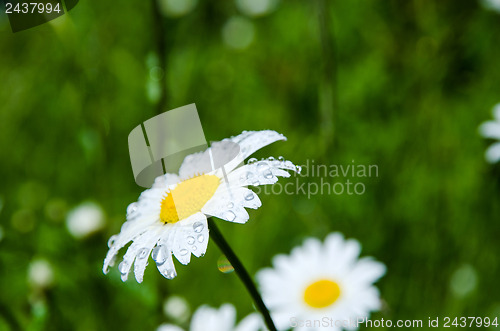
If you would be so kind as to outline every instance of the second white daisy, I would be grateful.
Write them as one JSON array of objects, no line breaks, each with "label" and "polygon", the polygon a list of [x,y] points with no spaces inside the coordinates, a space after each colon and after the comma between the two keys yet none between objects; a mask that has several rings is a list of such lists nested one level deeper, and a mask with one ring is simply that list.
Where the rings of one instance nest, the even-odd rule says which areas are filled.
[{"label": "second white daisy", "polygon": [[[359,242],[352,239],[346,241],[340,233],[334,233],[327,236],[324,243],[314,238],[307,239],[302,246],[294,248],[290,255],[277,255],[273,261],[274,268],[263,269],[257,275],[264,301],[271,312],[272,317],[278,329],[283,330],[292,327],[296,330],[341,330],[343,321],[360,317],[368,317],[371,311],[379,310],[381,305],[378,289],[372,284],[385,274],[386,267],[381,263],[367,257],[358,259],[361,248]],[[327,325],[323,323],[325,316],[332,322]]]}]

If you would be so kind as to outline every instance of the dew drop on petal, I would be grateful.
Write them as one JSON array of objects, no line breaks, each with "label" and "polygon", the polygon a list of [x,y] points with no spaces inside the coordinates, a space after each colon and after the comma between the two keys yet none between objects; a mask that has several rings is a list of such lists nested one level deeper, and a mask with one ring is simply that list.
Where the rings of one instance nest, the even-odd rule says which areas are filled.
[{"label": "dew drop on petal", "polygon": [[283,162],[285,162],[285,158],[283,156],[279,156],[278,159],[278,161]]},{"label": "dew drop on petal", "polygon": [[252,164],[256,162],[258,160],[255,158],[250,158],[247,162],[247,164]]},{"label": "dew drop on petal", "polygon": [[271,162],[272,162],[276,159],[275,158],[271,156],[266,159]]},{"label": "dew drop on petal", "polygon": [[190,236],[188,237],[187,238],[187,243],[190,245],[194,244],[195,240],[194,237]]},{"label": "dew drop on petal", "polygon": [[254,179],[256,180],[252,181],[252,185],[254,186],[258,186],[260,183],[258,179]]},{"label": "dew drop on petal", "polygon": [[196,251],[197,249],[197,247],[195,246],[193,246],[191,247],[192,251]]},{"label": "dew drop on petal", "polygon": [[271,171],[269,170],[268,170],[263,174],[266,179],[269,179],[273,178],[273,175]]},{"label": "dew drop on petal", "polygon": [[254,195],[253,192],[248,192],[245,196],[245,200],[248,201],[250,201],[254,199]]},{"label": "dew drop on petal", "polygon": [[230,209],[234,207],[234,204],[231,202],[230,201],[227,205],[227,209],[228,208]]},{"label": "dew drop on petal", "polygon": [[111,248],[114,244],[118,236],[116,235],[114,235],[110,237],[107,244],[108,244],[108,247]]},{"label": "dew drop on petal", "polygon": [[163,273],[164,277],[168,278],[166,279],[171,279],[175,278],[176,274],[174,270],[170,269],[166,269],[168,270],[164,270]]},{"label": "dew drop on petal", "polygon": [[198,235],[197,239],[199,243],[202,243],[204,241],[204,237],[201,233],[200,235]]},{"label": "dew drop on petal", "polygon": [[204,225],[200,222],[196,222],[193,224],[193,228],[194,232],[198,233],[202,232],[202,231],[204,227]]},{"label": "dew drop on petal", "polygon": [[234,221],[236,217],[235,213],[232,211],[226,211],[224,214],[224,218],[229,221]]},{"label": "dew drop on petal", "polygon": [[146,248],[142,248],[139,252],[137,256],[138,256],[139,259],[143,259],[147,257],[149,252],[150,251]]},{"label": "dew drop on petal", "polygon": [[249,179],[253,177],[255,175],[251,172],[247,172],[246,175],[246,179]]},{"label": "dew drop on petal", "polygon": [[217,266],[219,271],[220,271],[223,273],[230,273],[234,271],[234,268],[225,256],[221,256],[217,261]]},{"label": "dew drop on petal", "polygon": [[188,254],[188,250],[186,249],[181,249],[180,252],[181,255],[184,256]]},{"label": "dew drop on petal", "polygon": [[269,168],[269,165],[265,162],[259,162],[257,165],[257,170],[262,172],[263,171],[264,171]]},{"label": "dew drop on petal", "polygon": [[153,260],[158,264],[156,265],[161,265],[166,262],[167,258],[166,254],[166,250],[164,246],[163,245],[159,245],[154,248],[152,252],[152,256]]},{"label": "dew drop on petal", "polygon": [[137,210],[137,202],[132,202],[134,203],[129,204],[127,208],[127,216],[129,216],[136,212]]},{"label": "dew drop on petal", "polygon": [[128,262],[124,261],[123,261],[119,264],[118,269],[121,274],[125,274],[127,273],[129,269],[129,265]]}]

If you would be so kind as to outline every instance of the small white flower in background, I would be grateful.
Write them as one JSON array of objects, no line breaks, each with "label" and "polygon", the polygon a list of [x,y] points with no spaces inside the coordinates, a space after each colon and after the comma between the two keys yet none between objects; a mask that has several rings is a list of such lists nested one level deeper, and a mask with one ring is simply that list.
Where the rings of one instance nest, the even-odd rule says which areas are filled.
[{"label": "small white flower in background", "polygon": [[480,0],[480,1],[485,8],[491,10],[495,11],[500,13],[500,0]]},{"label": "small white flower in background", "polygon": [[[219,309],[213,308],[206,305],[199,307],[193,315],[188,331],[254,331],[265,330],[262,320],[259,314],[253,313],[244,318],[239,324],[235,326],[236,318],[236,309],[230,304],[223,304]],[[167,324],[163,324],[157,328],[157,331],[184,331],[183,329],[175,325]]]},{"label": "small white flower in background", "polygon": [[[358,241],[352,239],[346,240],[338,233],[328,234],[323,244],[320,240],[313,238],[307,239],[302,246],[297,247],[292,250],[290,255],[278,255],[273,260],[274,268],[267,268],[258,272],[257,277],[260,287],[262,296],[278,329],[290,329],[292,321],[306,321],[321,320],[325,316],[341,323],[351,318],[356,321],[358,317],[368,317],[371,311],[379,310],[381,306],[378,289],[372,284],[385,274],[386,269],[384,264],[367,257],[359,259],[361,247]],[[293,330],[342,330],[334,323],[319,327],[303,325],[299,325]]]},{"label": "small white flower in background", "polygon": [[185,15],[192,11],[196,7],[198,0],[157,0],[162,13],[167,16],[172,16],[177,17]]},{"label": "small white flower in background", "polygon": [[83,238],[103,228],[105,220],[104,214],[102,208],[97,204],[93,202],[84,202],[76,207],[68,213],[66,220],[67,227],[70,234],[77,238]]},{"label": "small white flower in background", "polygon": [[52,285],[54,278],[53,271],[51,266],[49,262],[43,259],[37,259],[30,262],[28,269],[28,280],[30,284],[34,287],[41,288],[46,288]]},{"label": "small white flower in background", "polygon": [[254,25],[251,20],[247,19],[247,18],[235,16],[230,18],[224,25],[222,29],[222,35],[224,43],[229,47],[238,50],[242,50],[246,48],[251,44],[254,39],[255,32]]},{"label": "small white flower in background", "polygon": [[[179,175],[170,173],[157,177],[152,187],[141,194],[137,203],[132,203],[127,209],[127,220],[123,225],[119,234],[111,237],[108,243],[110,248],[104,261],[103,270],[106,274],[119,250],[133,240],[118,267],[124,282],[127,278],[133,264],[136,281],[142,282],[144,273],[150,253],[160,273],[169,280],[176,276],[172,255],[181,263],[185,265],[190,262],[191,254],[197,257],[203,256],[207,248],[209,232],[206,216],[213,216],[230,222],[245,223],[250,218],[245,208],[258,209],[262,204],[257,195],[246,187],[272,184],[276,183],[279,177],[291,177],[286,170],[299,171],[301,169],[282,157],[262,160],[250,159],[246,165],[238,166],[249,156],[263,147],[280,140],[287,140],[284,136],[274,131],[266,130],[244,132],[237,136],[214,143],[206,151],[189,155],[184,160],[179,169]],[[229,142],[240,147],[237,156],[222,167],[214,170],[207,169],[207,164],[213,163],[212,155],[228,153],[225,147]]]},{"label": "small white flower in background", "polygon": [[236,4],[239,10],[244,14],[249,16],[254,17],[260,16],[268,14],[274,10],[277,6],[279,0],[236,0]]},{"label": "small white flower in background", "polygon": [[485,122],[479,127],[479,131],[481,135],[485,138],[497,140],[499,141],[494,143],[486,150],[485,155],[486,160],[490,163],[495,163],[500,161],[500,103],[495,105],[493,109],[494,120]]},{"label": "small white flower in background", "polygon": [[187,321],[190,315],[190,310],[188,302],[183,298],[179,296],[174,296],[169,297],[164,303],[163,310],[166,316],[174,320],[178,323],[181,324]]}]

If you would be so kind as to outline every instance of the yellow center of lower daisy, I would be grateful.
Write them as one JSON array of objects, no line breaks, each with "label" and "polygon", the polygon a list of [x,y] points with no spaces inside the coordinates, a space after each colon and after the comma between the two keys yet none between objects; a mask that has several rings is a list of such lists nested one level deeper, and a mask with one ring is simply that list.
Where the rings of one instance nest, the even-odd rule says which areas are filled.
[{"label": "yellow center of lower daisy", "polygon": [[181,182],[165,196],[161,203],[160,219],[164,223],[175,223],[192,215],[200,211],[203,206],[212,198],[220,183],[220,179],[214,175],[201,175]]},{"label": "yellow center of lower daisy", "polygon": [[339,298],[340,294],[340,288],[338,284],[330,280],[320,280],[313,283],[306,288],[304,294],[304,301],[310,306],[314,308],[323,308],[327,307],[331,305]]}]

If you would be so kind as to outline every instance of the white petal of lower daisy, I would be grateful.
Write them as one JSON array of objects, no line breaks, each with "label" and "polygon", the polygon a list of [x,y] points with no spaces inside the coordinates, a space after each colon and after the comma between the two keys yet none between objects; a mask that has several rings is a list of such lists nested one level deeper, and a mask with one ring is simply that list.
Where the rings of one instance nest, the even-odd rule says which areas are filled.
[{"label": "white petal of lower daisy", "polygon": [[254,331],[266,329],[264,323],[260,314],[256,313],[251,313],[251,314],[244,318],[234,329],[234,331]]},{"label": "white petal of lower daisy", "polygon": [[184,331],[183,329],[175,325],[169,324],[162,324],[155,330],[158,331]]},{"label": "white petal of lower daisy", "polygon": [[369,257],[365,257],[358,260],[348,274],[350,275],[350,281],[360,285],[365,285],[370,284],[375,282],[383,276],[386,272],[386,267],[384,264],[380,263]]},{"label": "white petal of lower daisy", "polygon": [[500,161],[500,142],[492,145],[486,150],[485,157],[488,162],[493,164]]},{"label": "white petal of lower daisy", "polygon": [[236,311],[234,307],[230,304],[224,304],[218,309],[212,308],[206,305],[199,307],[194,314],[191,323],[190,327],[190,331],[232,331],[234,327],[236,316]]},{"label": "white petal of lower daisy", "polygon": [[172,231],[173,242],[172,251],[177,260],[183,264],[189,264],[191,253],[196,256],[199,257],[205,254],[207,248],[209,235],[207,220],[206,215],[200,212],[174,224]]},{"label": "white petal of lower daisy", "polygon": [[480,134],[485,138],[500,139],[500,122],[492,121],[488,121],[480,125],[479,130]]}]

